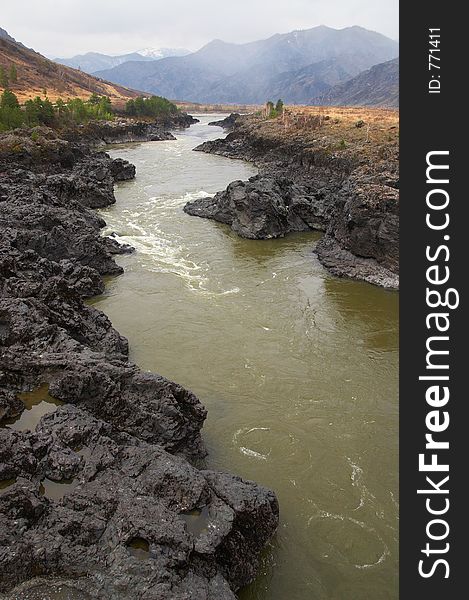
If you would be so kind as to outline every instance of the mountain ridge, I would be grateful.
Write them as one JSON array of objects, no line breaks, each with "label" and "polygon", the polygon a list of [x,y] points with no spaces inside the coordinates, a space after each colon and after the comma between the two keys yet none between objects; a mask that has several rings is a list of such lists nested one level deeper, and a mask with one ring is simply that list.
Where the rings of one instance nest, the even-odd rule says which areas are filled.
[{"label": "mountain ridge", "polygon": [[191,52],[189,50],[181,48],[146,48],[135,52],[116,55],[112,55],[96,52],[88,52],[67,58],[58,57],[53,59],[54,62],[73,68],[81,70],[89,74],[93,74],[98,71],[112,68],[131,61],[154,61],[171,56],[182,56]]},{"label": "mountain ridge", "polygon": [[311,104],[334,106],[369,106],[398,108],[399,104],[399,58],[375,65],[368,70],[362,72],[352,79],[331,88],[323,95],[311,100]]},{"label": "mountain ridge", "polygon": [[[275,34],[267,39],[241,44],[235,44],[217,39],[213,40],[194,53],[181,57],[169,57],[154,62],[132,61],[107,70],[98,71],[96,75],[127,86],[167,97],[196,102],[262,103],[270,97],[279,96],[287,102],[303,103],[326,92],[333,85],[344,82],[376,64],[398,57],[398,43],[381,34],[356,26],[341,29],[319,26],[311,29],[293,31],[286,34]],[[322,61],[336,61],[335,66],[330,62],[329,70],[316,66]],[[300,70],[309,68],[312,76],[304,80],[306,74]],[[298,72],[298,81],[291,77],[294,71]]]}]

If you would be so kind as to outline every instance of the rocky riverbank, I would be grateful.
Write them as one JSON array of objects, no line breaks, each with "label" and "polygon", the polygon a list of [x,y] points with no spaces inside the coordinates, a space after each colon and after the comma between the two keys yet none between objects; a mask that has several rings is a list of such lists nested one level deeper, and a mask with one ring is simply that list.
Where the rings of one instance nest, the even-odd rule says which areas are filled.
[{"label": "rocky riverbank", "polygon": [[205,448],[200,433],[207,412],[192,392],[158,375],[142,371],[128,360],[128,341],[117,332],[104,314],[84,303],[85,299],[104,291],[104,276],[122,273],[112,256],[133,250],[99,234],[105,223],[92,209],[114,203],[114,182],[134,178],[136,169],[124,160],[115,160],[83,143],[58,138],[56,133],[45,128],[0,135],[0,594],[9,599],[44,598],[57,594],[74,599],[229,599],[255,576],[259,554],[278,526],[278,503],[272,491],[233,475],[204,469]]},{"label": "rocky riverbank", "polygon": [[227,224],[242,237],[261,239],[282,236],[290,232],[317,229],[326,232],[314,249],[320,260],[334,275],[352,277],[392,289],[398,288],[399,228],[398,119],[395,111],[355,109],[332,109],[328,112],[292,113],[283,118],[265,120],[257,116],[238,117],[233,121],[234,130],[224,139],[205,142],[195,150],[254,162],[259,168],[259,175],[246,182],[234,182],[212,198],[201,198],[187,204],[184,209],[188,214],[213,219]]},{"label": "rocky riverbank", "polygon": [[216,121],[209,122],[208,125],[213,126],[218,126],[228,131],[234,129],[236,121],[241,115],[238,113],[232,113],[223,119]]},{"label": "rocky riverbank", "polygon": [[61,132],[61,137],[67,140],[74,141],[79,140],[88,144],[96,146],[108,145],[116,143],[126,143],[152,141],[174,140],[175,138],[167,129],[186,128],[199,120],[183,112],[177,114],[161,118],[156,121],[122,118],[111,121],[91,121],[85,124]]}]

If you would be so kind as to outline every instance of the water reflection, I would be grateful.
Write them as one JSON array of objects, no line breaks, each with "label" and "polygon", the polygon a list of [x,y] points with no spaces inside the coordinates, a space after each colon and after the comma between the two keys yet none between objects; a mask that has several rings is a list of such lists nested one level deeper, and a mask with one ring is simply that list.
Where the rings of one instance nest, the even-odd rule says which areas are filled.
[{"label": "water reflection", "polygon": [[14,417],[2,420],[2,425],[7,426],[11,429],[19,431],[23,431],[27,430],[34,431],[41,418],[46,414],[55,411],[58,407],[64,403],[52,397],[49,393],[49,385],[45,383],[34,390],[30,392],[25,392],[18,395],[25,407],[21,413]]},{"label": "water reflection", "polygon": [[149,542],[142,538],[136,537],[129,541],[127,545],[128,550],[131,555],[139,560],[146,560],[150,557],[149,550]]}]

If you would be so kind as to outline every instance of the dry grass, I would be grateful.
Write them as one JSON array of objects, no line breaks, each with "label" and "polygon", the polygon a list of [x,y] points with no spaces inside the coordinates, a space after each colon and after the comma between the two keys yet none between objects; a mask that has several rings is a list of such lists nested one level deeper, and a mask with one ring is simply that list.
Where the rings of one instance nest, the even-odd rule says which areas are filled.
[{"label": "dry grass", "polygon": [[261,116],[250,116],[251,123],[262,137],[273,139],[279,139],[283,142],[291,140],[297,142],[314,150],[320,148],[329,153],[360,155],[364,158],[391,156],[397,156],[399,139],[399,111],[394,109],[351,107],[337,107],[287,106],[284,115],[274,119],[267,119]]},{"label": "dry grass", "polygon": [[174,100],[173,101],[180,109],[190,113],[229,113],[227,114],[235,113],[246,114],[258,111],[261,107],[258,105],[252,105],[240,104],[236,105],[232,104],[220,104],[212,103],[206,104]]},{"label": "dry grass", "polygon": [[[138,92],[98,79],[80,71],[57,64],[37,53],[6,40],[0,39],[0,63],[8,74],[11,65],[15,65],[18,79],[16,83],[11,83],[10,87],[21,102],[37,96],[43,97],[45,90],[50,100],[55,101],[59,98],[65,99],[70,98],[77,98],[87,99],[93,93],[109,96],[114,103],[122,102],[126,99],[138,96]],[[0,93],[4,90],[0,86]]]}]

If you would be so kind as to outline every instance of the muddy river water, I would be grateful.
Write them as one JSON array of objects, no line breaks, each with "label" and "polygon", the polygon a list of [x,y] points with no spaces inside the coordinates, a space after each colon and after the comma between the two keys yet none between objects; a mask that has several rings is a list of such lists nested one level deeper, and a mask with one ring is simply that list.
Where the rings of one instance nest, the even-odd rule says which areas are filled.
[{"label": "muddy river water", "polygon": [[115,232],[122,241],[132,244],[138,252],[118,259],[126,274],[109,281],[104,295],[92,301],[131,342],[131,359],[145,369],[155,371],[193,390],[209,411],[203,434],[209,452],[208,467],[229,470],[273,488],[279,496],[282,520],[277,535],[265,553],[259,578],[239,595],[244,600],[397,600],[398,456],[398,295],[363,283],[337,279],[328,274],[311,251],[319,233],[291,235],[283,239],[260,241],[240,239],[224,225],[187,215],[181,210],[186,201],[222,190],[230,181],[251,177],[257,170],[247,163],[191,151],[203,141],[224,135],[220,128],[207,126],[212,114],[187,130],[176,133],[177,141],[147,143],[112,148],[111,155],[127,159],[137,166],[137,179],[117,185],[117,204],[101,212],[108,223],[106,233]]}]

